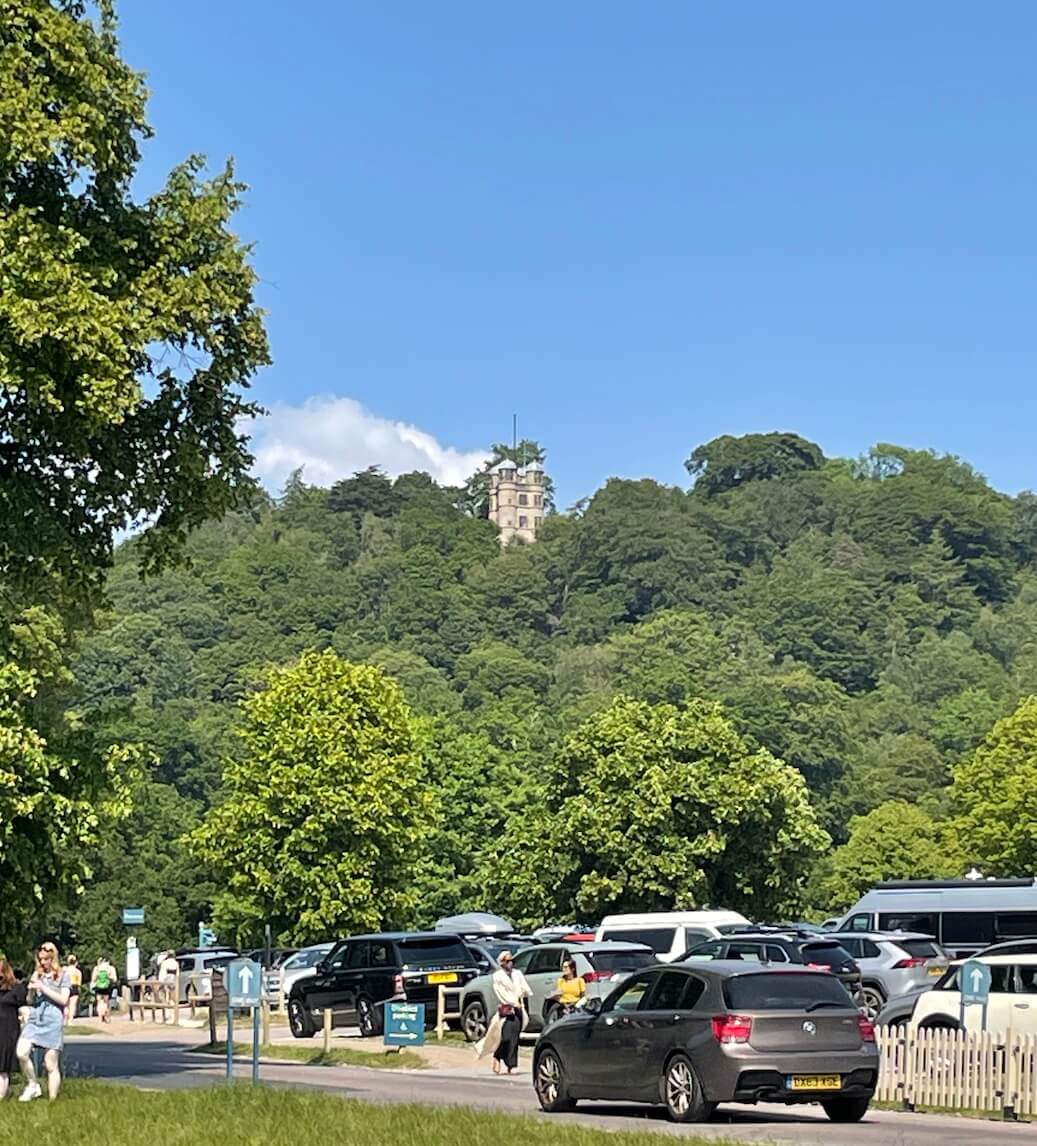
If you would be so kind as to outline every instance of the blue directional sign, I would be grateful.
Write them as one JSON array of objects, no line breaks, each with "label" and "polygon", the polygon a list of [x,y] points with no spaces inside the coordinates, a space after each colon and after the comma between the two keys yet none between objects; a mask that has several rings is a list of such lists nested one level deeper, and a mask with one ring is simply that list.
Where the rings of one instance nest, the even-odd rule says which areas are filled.
[{"label": "blue directional sign", "polygon": [[243,1008],[258,1007],[260,1003],[263,977],[262,967],[252,959],[235,959],[228,964],[226,973],[229,1006],[233,1008]]},{"label": "blue directional sign", "polygon": [[962,1006],[977,1005],[987,1005],[991,984],[991,971],[989,966],[976,960],[966,960],[959,969],[959,985],[961,1002]]},{"label": "blue directional sign", "polygon": [[400,1002],[390,1002],[385,1004],[384,1029],[384,1046],[423,1046],[425,1041],[425,1005]]},{"label": "blue directional sign", "polygon": [[125,925],[139,925],[144,923],[145,919],[145,912],[143,907],[124,907],[122,910],[122,923]]}]

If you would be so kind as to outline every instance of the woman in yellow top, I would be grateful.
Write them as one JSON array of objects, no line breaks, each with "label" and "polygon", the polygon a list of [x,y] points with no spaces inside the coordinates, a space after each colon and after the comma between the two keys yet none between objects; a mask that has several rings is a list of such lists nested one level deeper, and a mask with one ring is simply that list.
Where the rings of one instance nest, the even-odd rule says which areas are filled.
[{"label": "woman in yellow top", "polygon": [[585,979],[577,975],[575,962],[570,958],[564,961],[562,965],[562,975],[557,982],[557,999],[565,1014],[570,1013],[581,1001],[585,997],[586,989]]}]

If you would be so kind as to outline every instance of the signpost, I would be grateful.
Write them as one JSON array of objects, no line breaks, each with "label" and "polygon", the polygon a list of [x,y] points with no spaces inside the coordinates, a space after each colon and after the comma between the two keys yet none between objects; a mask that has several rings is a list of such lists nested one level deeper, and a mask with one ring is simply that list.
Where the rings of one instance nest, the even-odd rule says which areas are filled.
[{"label": "signpost", "polygon": [[252,1077],[253,1084],[259,1081],[260,1010],[263,975],[262,967],[253,960],[243,958],[234,960],[226,966],[226,979],[228,1008],[227,1017],[227,1078],[231,1079],[233,1075],[233,1014],[235,1009],[252,1008],[253,1018]]},{"label": "signpost", "polygon": [[215,946],[217,939],[215,932],[205,925],[199,922],[198,929],[198,948],[209,948]]},{"label": "signpost", "polygon": [[977,960],[967,960],[961,965],[958,976],[960,1000],[960,1027],[965,1030],[965,1011],[968,1006],[978,1005],[982,1007],[981,1030],[986,1031],[988,999],[991,985],[991,970],[989,966]]},{"label": "signpost", "polygon": [[122,923],[125,925],[142,925],[145,921],[145,911],[143,907],[124,907],[122,910]]},{"label": "signpost", "polygon": [[425,1004],[414,1004],[403,1002],[390,1002],[385,1005],[384,1028],[384,1045],[388,1047],[423,1046],[425,1041]]}]

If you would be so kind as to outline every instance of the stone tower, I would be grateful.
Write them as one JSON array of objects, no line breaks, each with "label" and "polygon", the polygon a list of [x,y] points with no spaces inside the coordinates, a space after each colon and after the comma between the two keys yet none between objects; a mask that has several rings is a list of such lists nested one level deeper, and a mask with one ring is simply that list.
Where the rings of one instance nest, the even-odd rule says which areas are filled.
[{"label": "stone tower", "polygon": [[527,543],[534,542],[544,517],[544,468],[536,461],[521,467],[507,458],[490,470],[489,519],[499,527],[502,546],[517,538]]}]

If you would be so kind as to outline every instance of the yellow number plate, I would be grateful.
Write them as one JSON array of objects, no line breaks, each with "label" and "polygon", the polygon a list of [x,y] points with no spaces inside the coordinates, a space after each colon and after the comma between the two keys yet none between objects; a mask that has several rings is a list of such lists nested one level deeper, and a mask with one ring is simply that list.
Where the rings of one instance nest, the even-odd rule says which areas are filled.
[{"label": "yellow number plate", "polygon": [[449,973],[432,973],[428,975],[428,982],[431,984],[450,983],[454,983],[458,981],[457,973],[451,972]]},{"label": "yellow number plate", "polygon": [[928,974],[931,976],[941,976],[944,972],[946,968],[940,967],[930,967],[928,970]]},{"label": "yellow number plate", "polygon": [[789,1090],[841,1090],[841,1075],[794,1075],[789,1078]]}]

